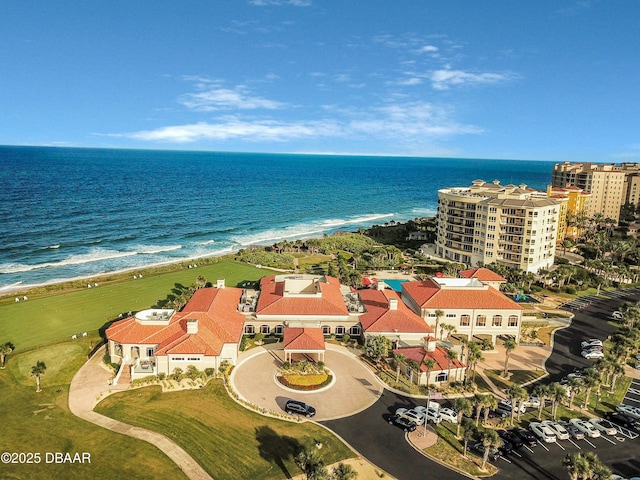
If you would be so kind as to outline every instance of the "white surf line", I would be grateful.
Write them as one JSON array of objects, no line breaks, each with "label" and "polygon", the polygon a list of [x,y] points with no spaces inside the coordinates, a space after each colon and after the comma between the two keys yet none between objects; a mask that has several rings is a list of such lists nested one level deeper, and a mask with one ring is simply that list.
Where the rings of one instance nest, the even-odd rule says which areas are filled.
[{"label": "white surf line", "polygon": [[590,445],[595,449],[597,448],[596,445],[595,445],[592,443],[585,437],[584,441]]}]

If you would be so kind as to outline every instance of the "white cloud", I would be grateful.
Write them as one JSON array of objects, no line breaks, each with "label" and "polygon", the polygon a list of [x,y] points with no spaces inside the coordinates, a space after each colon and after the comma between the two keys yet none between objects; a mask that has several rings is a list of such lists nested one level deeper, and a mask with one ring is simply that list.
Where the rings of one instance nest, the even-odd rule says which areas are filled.
[{"label": "white cloud", "polygon": [[324,121],[292,123],[268,120],[246,121],[233,118],[228,118],[216,123],[201,122],[193,124],[170,126],[148,131],[142,131],[124,135],[126,137],[139,140],[175,143],[190,143],[199,141],[216,140],[243,139],[249,141],[286,141],[301,138],[333,137],[340,136],[341,130],[337,124],[331,121]]},{"label": "white cloud", "polygon": [[179,100],[180,103],[190,109],[197,111],[207,111],[230,110],[277,109],[285,107],[285,103],[250,95],[247,88],[243,86],[237,86],[233,89],[225,88],[215,85],[212,86],[207,84],[201,83],[199,87],[205,90],[195,93],[189,93],[182,96]]},{"label": "white cloud", "polygon": [[503,82],[514,77],[508,74],[492,73],[471,73],[460,70],[453,70],[448,68],[433,71],[430,78],[434,89],[441,90],[445,90],[455,85],[466,85],[493,84]]},{"label": "white cloud", "polygon": [[423,79],[416,77],[411,77],[397,82],[398,85],[408,86],[412,86],[419,85],[423,83]]},{"label": "white cloud", "polygon": [[431,45],[425,45],[419,49],[419,52],[423,52],[432,53],[436,52],[439,50],[438,47]]}]

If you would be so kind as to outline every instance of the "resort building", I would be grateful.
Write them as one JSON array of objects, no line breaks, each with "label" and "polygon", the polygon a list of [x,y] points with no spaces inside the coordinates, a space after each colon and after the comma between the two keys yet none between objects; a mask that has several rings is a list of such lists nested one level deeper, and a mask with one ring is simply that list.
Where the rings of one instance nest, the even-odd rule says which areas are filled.
[{"label": "resort building", "polygon": [[497,180],[490,184],[477,179],[468,187],[445,188],[438,191],[436,253],[439,257],[471,266],[494,263],[535,273],[541,268],[548,268],[553,265],[561,200],[544,197],[523,185],[511,185],[501,186]]},{"label": "resort building", "polygon": [[364,309],[359,301],[357,294],[352,294],[349,287],[342,286],[335,277],[303,274],[284,274],[263,277],[260,282],[260,289],[254,313],[248,316],[245,323],[244,333],[249,334],[259,333],[281,335],[286,327],[319,327],[324,335],[334,334],[338,336],[344,335],[359,336],[361,332],[358,316]]},{"label": "resort building", "polygon": [[[414,312],[424,318],[430,327],[435,328],[435,323],[452,325],[456,330],[456,334],[466,336],[468,340],[490,338],[494,344],[498,336],[509,336],[519,342],[521,320],[523,307],[493,287],[484,283],[477,278],[443,278],[435,277],[428,280],[402,283],[402,299]],[[439,309],[445,314],[439,319],[436,313]]]},{"label": "resort building", "polygon": [[625,184],[626,172],[621,168],[613,164],[575,163],[566,162],[554,165],[552,175],[552,187],[563,187],[572,186],[577,187],[591,194],[591,198],[586,210],[587,217],[592,218],[598,214],[615,220],[619,220],[620,207],[625,203]]},{"label": "resort building", "polygon": [[501,285],[507,283],[507,280],[505,278],[489,269],[480,267],[481,268],[476,268],[460,271],[459,274],[460,277],[469,279],[474,278],[478,280],[484,284],[490,286],[499,291]]},{"label": "resort building", "polygon": [[[447,350],[437,345],[435,337],[427,337],[423,339],[423,345],[415,347],[401,348],[394,349],[393,352],[397,359],[400,354],[405,360],[397,360],[404,371],[411,381],[419,385],[438,385],[444,383],[464,380],[465,370],[466,365],[456,358],[449,356]],[[426,364],[427,360],[432,360],[436,363],[432,369],[428,370]],[[418,366],[416,370],[415,365]]]},{"label": "resort building", "polygon": [[236,364],[239,343],[242,337],[245,316],[238,311],[238,304],[243,290],[236,288],[225,288],[224,283],[218,282],[218,287],[198,289],[181,312],[168,309],[154,309],[144,310],[111,325],[106,331],[108,342],[108,351],[113,361],[121,361],[122,365],[115,382],[124,374],[129,378],[129,368],[131,379],[163,373],[170,374],[177,368],[184,370],[191,364],[200,370],[208,368],[218,369],[223,360]]},{"label": "resort building", "polygon": [[546,193],[548,197],[563,200],[559,207],[560,209],[557,239],[557,244],[561,244],[565,238],[576,239],[581,233],[581,229],[579,220],[588,218],[588,213],[592,194],[576,186],[556,187],[548,185]]}]

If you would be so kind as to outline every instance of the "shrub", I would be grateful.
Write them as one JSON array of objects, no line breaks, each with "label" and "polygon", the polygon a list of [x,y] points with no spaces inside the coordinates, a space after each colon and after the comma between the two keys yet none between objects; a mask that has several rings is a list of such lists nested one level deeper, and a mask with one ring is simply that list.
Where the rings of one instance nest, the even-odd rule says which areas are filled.
[{"label": "shrub", "polygon": [[572,287],[566,287],[565,290],[566,293],[571,294],[571,295],[576,294],[576,289]]},{"label": "shrub", "polygon": [[183,371],[181,368],[177,367],[176,367],[171,375],[169,375],[169,378],[178,382],[182,380],[183,376]]},{"label": "shrub", "polygon": [[186,370],[184,376],[192,380],[194,380],[200,377],[201,377],[202,373],[193,365],[189,365]]},{"label": "shrub", "polygon": [[213,368],[205,368],[204,372],[206,376],[206,377],[210,377],[214,376],[215,372],[215,369]]},{"label": "shrub", "polygon": [[342,337],[341,341],[344,343],[348,343],[350,339],[350,335],[346,334],[345,333]]},{"label": "shrub", "polygon": [[255,342],[259,342],[264,340],[265,336],[264,334],[259,332],[255,334],[254,339]]},{"label": "shrub", "polygon": [[158,372],[157,378],[158,376],[158,380],[163,381],[166,379],[166,374],[163,372],[159,373]]},{"label": "shrub", "polygon": [[108,365],[111,364],[111,357],[109,353],[106,353],[103,357],[103,362]]}]

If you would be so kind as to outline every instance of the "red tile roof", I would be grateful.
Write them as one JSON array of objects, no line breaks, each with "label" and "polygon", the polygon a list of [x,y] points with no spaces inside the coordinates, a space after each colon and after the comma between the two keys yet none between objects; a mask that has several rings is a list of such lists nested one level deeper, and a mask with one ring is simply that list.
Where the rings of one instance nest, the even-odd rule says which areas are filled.
[{"label": "red tile roof", "polygon": [[290,327],[284,329],[284,350],[290,350],[313,351],[324,351],[325,349],[324,336],[321,328],[306,328]]},{"label": "red tile roof", "polygon": [[318,283],[321,295],[317,297],[289,296],[284,296],[284,281],[276,281],[276,275],[261,278],[260,287],[260,294],[256,308],[256,315],[284,315],[312,316],[323,315],[348,316],[348,311],[341,292],[338,279],[328,276],[319,278]]},{"label": "red tile roof", "polygon": [[[426,372],[426,366],[420,362],[432,359],[436,362],[436,366],[430,371],[446,370],[450,367],[446,357],[447,353],[447,350],[441,347],[437,346],[433,352],[429,352],[423,347],[413,347],[394,349],[392,353],[403,355],[407,360],[411,360],[420,364],[420,372]],[[451,361],[451,369],[461,368],[465,368],[465,365],[457,359]]]},{"label": "red tile roof", "polygon": [[458,273],[465,278],[476,278],[481,281],[502,282],[508,281],[503,277],[489,269],[485,268],[475,268],[473,269],[465,270]]},{"label": "red tile roof", "polygon": [[[200,354],[210,356],[218,356],[225,343],[238,343],[242,335],[244,323],[244,316],[236,310],[243,290],[234,288],[204,288],[196,291],[184,309],[171,317],[167,325],[147,325],[139,323],[133,316],[113,324],[107,329],[107,339],[124,344],[137,344],[157,346],[155,356],[170,354]],[[198,320],[198,331],[194,334],[187,334],[187,322],[190,318]]]},{"label": "red tile roof", "polygon": [[413,299],[421,308],[436,309],[469,309],[506,310],[523,310],[520,305],[492,287],[470,288],[461,287],[457,288],[450,287],[442,289],[434,280],[430,279],[425,281],[407,282],[402,284],[403,291]]},{"label": "red tile roof", "polygon": [[[396,292],[390,289],[379,290],[365,289],[358,292],[361,299],[367,311],[359,317],[360,322],[365,332],[393,332],[395,331],[405,333],[433,333],[432,329],[422,318],[407,307]],[[398,306],[396,310],[389,310],[389,299],[397,299]]]}]

